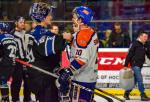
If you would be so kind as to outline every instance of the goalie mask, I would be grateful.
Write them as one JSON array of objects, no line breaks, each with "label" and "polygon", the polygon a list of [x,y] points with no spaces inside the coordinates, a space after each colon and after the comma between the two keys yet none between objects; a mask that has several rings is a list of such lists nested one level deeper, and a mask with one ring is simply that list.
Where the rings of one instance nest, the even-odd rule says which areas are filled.
[{"label": "goalie mask", "polygon": [[48,15],[49,14],[53,13],[52,12],[52,7],[48,6],[46,3],[40,2],[38,3],[34,3],[31,7],[29,12],[29,16],[30,16],[32,20],[39,22],[43,21]]}]

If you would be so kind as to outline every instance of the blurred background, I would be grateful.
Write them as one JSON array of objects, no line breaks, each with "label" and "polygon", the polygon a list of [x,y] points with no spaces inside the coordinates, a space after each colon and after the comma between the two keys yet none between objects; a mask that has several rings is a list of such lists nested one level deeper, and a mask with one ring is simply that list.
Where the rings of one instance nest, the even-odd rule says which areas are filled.
[{"label": "blurred background", "polygon": [[23,16],[30,20],[30,19],[28,16],[29,7],[30,7],[33,2],[40,2],[40,1],[49,3],[50,4],[57,8],[54,13],[56,21],[57,20],[70,20],[71,15],[70,11],[71,12],[74,7],[81,5],[87,5],[91,7],[94,10],[95,14],[95,20],[119,20],[117,19],[126,20],[133,19],[133,20],[137,19],[144,20],[150,19],[150,0],[1,0],[0,3],[0,20],[11,20],[15,19],[13,17],[17,15]]}]

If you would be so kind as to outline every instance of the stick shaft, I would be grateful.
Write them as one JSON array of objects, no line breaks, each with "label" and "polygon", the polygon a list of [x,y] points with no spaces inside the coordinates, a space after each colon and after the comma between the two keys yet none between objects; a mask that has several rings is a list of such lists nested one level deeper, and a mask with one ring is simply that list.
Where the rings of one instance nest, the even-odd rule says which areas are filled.
[{"label": "stick shaft", "polygon": [[19,59],[16,59],[16,62],[18,62],[31,68],[35,69],[48,75],[52,76],[56,78],[58,78],[58,76],[57,75],[50,72],[42,69],[38,67],[28,63],[28,62],[23,61]]},{"label": "stick shaft", "polygon": [[125,102],[125,101],[109,93],[99,88],[94,88],[97,90],[113,98],[120,101],[121,102]]}]

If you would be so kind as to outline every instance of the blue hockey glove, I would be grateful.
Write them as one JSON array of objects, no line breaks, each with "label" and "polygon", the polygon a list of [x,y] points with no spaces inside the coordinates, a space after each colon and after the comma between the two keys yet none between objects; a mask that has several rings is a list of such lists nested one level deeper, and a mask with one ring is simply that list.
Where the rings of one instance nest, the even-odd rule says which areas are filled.
[{"label": "blue hockey glove", "polygon": [[67,69],[63,69],[59,71],[60,76],[59,77],[58,81],[60,84],[60,92],[64,93],[62,94],[67,94],[69,90],[70,80],[70,76],[73,75],[70,69],[69,68]]}]

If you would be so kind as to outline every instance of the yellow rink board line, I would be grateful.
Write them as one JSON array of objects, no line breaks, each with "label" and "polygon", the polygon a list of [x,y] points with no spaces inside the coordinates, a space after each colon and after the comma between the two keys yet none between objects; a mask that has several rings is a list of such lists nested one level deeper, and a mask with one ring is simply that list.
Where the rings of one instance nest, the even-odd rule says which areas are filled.
[{"label": "yellow rink board line", "polygon": [[[120,89],[111,89],[107,88],[109,89],[106,88],[104,89],[103,90],[113,95],[118,96],[123,96],[124,92],[124,90]],[[133,91],[129,94],[132,96],[140,96],[140,93],[138,89],[136,89],[132,90]],[[150,89],[146,89],[145,91],[148,96],[150,97]],[[23,96],[23,88],[21,88],[20,92],[20,96]],[[94,90],[97,92],[101,94],[103,94],[103,93],[97,90]],[[10,95],[11,95],[11,94],[10,93]]]},{"label": "yellow rink board line", "polygon": [[[105,91],[113,95],[118,96],[123,96],[124,92],[124,90],[122,89],[102,89]],[[133,89],[131,93],[129,94],[132,96],[140,96],[140,93],[138,89]],[[150,89],[146,89],[145,91],[146,95],[150,97]],[[94,91],[98,92],[102,94],[102,92],[100,92],[97,90]]]}]

